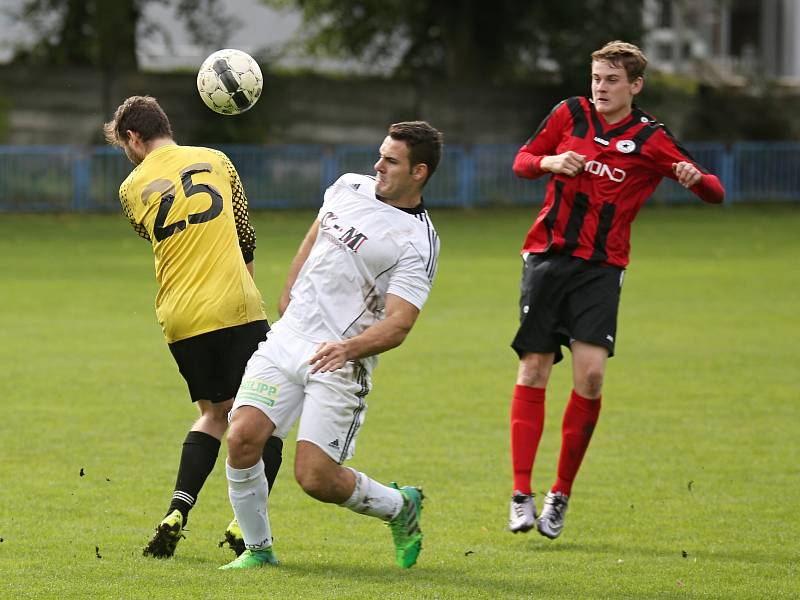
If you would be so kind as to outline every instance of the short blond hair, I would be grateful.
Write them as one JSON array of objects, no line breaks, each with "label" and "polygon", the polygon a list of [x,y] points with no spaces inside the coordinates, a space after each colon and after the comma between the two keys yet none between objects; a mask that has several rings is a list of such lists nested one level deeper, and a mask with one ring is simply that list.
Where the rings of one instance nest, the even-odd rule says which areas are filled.
[{"label": "short blond hair", "polygon": [[629,82],[632,82],[639,77],[644,77],[644,73],[648,62],[640,48],[633,44],[618,40],[614,40],[606,44],[600,49],[592,53],[591,57],[593,61],[605,60],[615,67],[623,67],[627,74]]}]

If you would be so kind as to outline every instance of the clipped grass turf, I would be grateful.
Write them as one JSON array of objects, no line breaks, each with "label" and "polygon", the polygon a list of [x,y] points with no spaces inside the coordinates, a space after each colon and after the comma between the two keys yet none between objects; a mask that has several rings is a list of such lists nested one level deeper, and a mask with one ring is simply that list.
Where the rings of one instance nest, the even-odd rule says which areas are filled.
[{"label": "clipped grass turf", "polygon": [[[217,546],[231,515],[221,459],[202,493],[174,560],[143,559],[140,552],[169,502],[182,440],[196,414],[155,321],[152,253],[120,216],[0,216],[0,377],[4,417],[0,422],[0,597],[5,598],[765,598],[796,597],[800,526],[800,370],[798,360],[800,268],[800,212],[795,206],[718,207],[696,206],[645,209],[634,227],[632,260],[623,291],[617,356],[609,362],[600,422],[574,491],[564,535],[553,543],[534,533],[514,536],[505,531],[511,482],[507,419],[517,360],[508,345],[516,326],[520,244],[533,216],[532,210],[432,211],[444,245],[433,295],[405,345],[382,356],[353,465],[378,479],[422,486],[427,494],[422,522],[425,538],[419,564],[407,572],[394,567],[390,531],[375,520],[306,498],[292,477],[293,444],[289,442],[270,508],[280,568],[242,573],[215,570],[233,556]],[[258,213],[253,218],[259,237],[255,275],[271,318],[288,264],[313,217],[312,213]],[[548,393],[547,422],[533,478],[539,501],[554,477],[563,408],[570,389],[569,360],[555,368]]]}]

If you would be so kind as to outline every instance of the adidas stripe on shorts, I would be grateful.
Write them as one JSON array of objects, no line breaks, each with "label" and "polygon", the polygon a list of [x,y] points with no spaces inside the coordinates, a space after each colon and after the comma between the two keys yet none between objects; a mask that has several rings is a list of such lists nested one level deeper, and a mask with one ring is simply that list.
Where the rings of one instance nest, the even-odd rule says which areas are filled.
[{"label": "adidas stripe on shorts", "polygon": [[312,441],[340,465],[353,456],[357,435],[363,423],[367,407],[365,399],[372,386],[368,370],[358,361],[350,361],[344,367],[333,372],[311,374],[308,362],[321,342],[312,342],[299,337],[291,330],[277,322],[249,361],[236,397],[231,414],[241,406],[252,406],[264,413],[275,425],[275,435],[283,440],[299,417],[297,440]]}]

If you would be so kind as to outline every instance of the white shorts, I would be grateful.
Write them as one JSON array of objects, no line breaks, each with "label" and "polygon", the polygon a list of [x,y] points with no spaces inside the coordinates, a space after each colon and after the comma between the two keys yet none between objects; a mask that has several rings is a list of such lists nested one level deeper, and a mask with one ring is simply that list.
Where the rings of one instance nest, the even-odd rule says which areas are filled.
[{"label": "white shorts", "polygon": [[333,372],[311,374],[309,362],[320,342],[311,342],[298,337],[286,328],[276,327],[272,329],[249,360],[231,412],[244,405],[257,408],[269,418],[276,427],[274,434],[284,440],[296,420],[300,418],[297,439],[314,443],[339,464],[353,457],[356,438],[364,419],[367,406],[364,400],[371,388],[370,374],[359,361],[350,361],[344,367]]}]

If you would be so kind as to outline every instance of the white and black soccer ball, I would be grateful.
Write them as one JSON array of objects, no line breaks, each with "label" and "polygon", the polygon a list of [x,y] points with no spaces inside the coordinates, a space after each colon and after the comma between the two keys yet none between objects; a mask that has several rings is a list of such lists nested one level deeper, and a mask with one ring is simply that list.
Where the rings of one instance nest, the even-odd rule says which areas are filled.
[{"label": "white and black soccer ball", "polygon": [[215,52],[206,58],[199,70],[197,78],[197,88],[204,103],[215,112],[226,115],[235,115],[250,109],[257,101],[261,94],[263,83],[262,73],[256,61],[247,53],[234,49],[223,49]]}]

